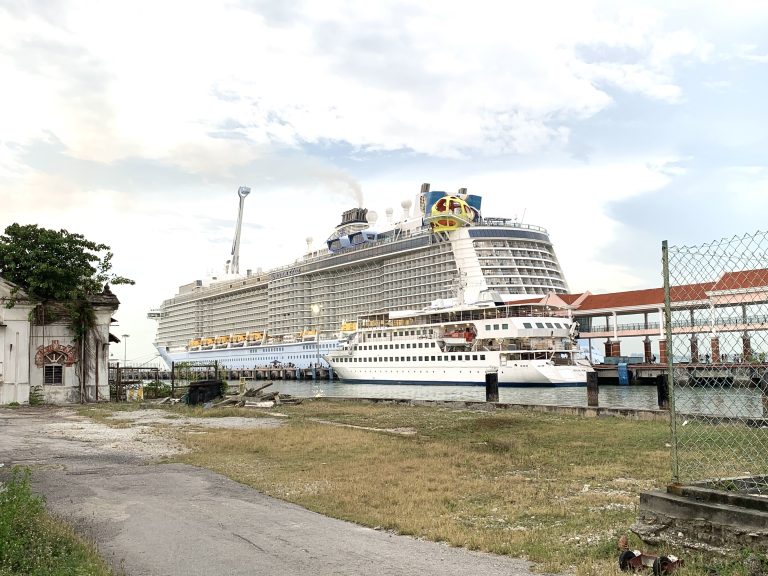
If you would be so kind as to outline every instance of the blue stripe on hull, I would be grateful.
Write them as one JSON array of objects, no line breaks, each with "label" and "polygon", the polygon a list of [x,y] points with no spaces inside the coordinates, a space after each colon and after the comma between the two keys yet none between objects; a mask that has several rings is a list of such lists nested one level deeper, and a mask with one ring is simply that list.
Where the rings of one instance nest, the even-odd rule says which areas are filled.
[{"label": "blue stripe on hull", "polygon": [[[392,380],[384,380],[344,379],[342,378],[337,381],[343,384],[372,384],[395,385],[416,385],[439,386],[466,386],[485,387],[485,382],[447,381],[442,381],[438,382],[432,381],[414,381]],[[541,383],[519,382],[501,382],[497,385],[501,388],[512,387],[545,388],[564,387],[586,387],[586,382],[558,383]]]}]

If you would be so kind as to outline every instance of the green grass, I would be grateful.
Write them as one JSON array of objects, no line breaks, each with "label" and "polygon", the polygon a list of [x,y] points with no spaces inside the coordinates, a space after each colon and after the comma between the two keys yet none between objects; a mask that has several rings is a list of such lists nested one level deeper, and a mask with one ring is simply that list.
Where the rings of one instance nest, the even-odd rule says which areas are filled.
[{"label": "green grass", "polygon": [[42,497],[34,495],[30,487],[30,473],[28,469],[14,468],[10,480],[0,487],[0,576],[108,576],[113,574],[100,558],[94,548],[75,535],[71,528],[47,515]]}]

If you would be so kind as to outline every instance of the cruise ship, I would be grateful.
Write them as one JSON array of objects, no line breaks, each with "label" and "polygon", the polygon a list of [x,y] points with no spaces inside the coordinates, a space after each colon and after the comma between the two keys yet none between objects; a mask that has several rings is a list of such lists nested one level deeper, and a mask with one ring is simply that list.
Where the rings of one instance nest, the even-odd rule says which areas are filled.
[{"label": "cruise ship", "polygon": [[368,314],[360,317],[358,330],[327,356],[334,371],[342,380],[387,383],[485,384],[489,372],[494,372],[499,386],[585,386],[588,372],[595,371],[574,344],[577,328],[567,308],[548,303],[549,296],[524,301],[506,302],[496,291],[481,294],[480,300],[471,304],[433,305],[423,310]]},{"label": "cruise ship", "polygon": [[473,302],[489,290],[509,302],[549,293],[567,294],[568,287],[546,229],[504,217],[486,216],[481,212],[482,196],[469,194],[464,187],[453,193],[431,190],[429,184],[423,184],[415,200],[403,200],[399,217],[388,207],[384,223],[373,212],[358,206],[345,211],[322,249],[309,251],[293,263],[263,272],[239,272],[239,247],[244,203],[250,189],[242,186],[238,191],[240,203],[231,258],[223,277],[195,281],[181,286],[176,294],[147,315],[158,322],[155,346],[165,362],[218,362],[220,366],[235,370],[278,364],[307,368],[316,365],[329,366],[325,357],[357,331],[357,318],[366,314],[427,308],[435,302]]}]

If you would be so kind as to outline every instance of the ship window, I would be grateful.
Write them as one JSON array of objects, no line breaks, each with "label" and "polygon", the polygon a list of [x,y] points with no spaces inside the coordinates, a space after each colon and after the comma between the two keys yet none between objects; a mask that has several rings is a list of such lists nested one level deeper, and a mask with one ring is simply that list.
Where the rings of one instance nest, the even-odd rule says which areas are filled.
[{"label": "ship window", "polygon": [[524,322],[523,324],[524,328],[529,328],[529,329],[533,327],[531,323],[527,322]]},{"label": "ship window", "polygon": [[537,328],[544,328],[544,327],[543,323],[537,322],[536,325]]},{"label": "ship window", "polygon": [[395,346],[395,349],[399,349],[400,345],[398,344],[393,345]]},{"label": "ship window", "polygon": [[423,361],[423,357],[421,356],[419,356],[418,359],[419,361]]},{"label": "ship window", "polygon": [[409,355],[407,358],[406,356],[406,361],[410,362],[411,361],[411,357]]},{"label": "ship window", "polygon": [[502,324],[502,329],[506,330],[507,328],[508,330],[508,324]]},{"label": "ship window", "polygon": [[480,360],[485,360],[485,355],[483,354],[480,355]]},{"label": "ship window", "polygon": [[450,358],[451,361],[455,361],[456,358],[455,355],[451,355]]},{"label": "ship window", "polygon": [[435,361],[436,359],[436,357],[435,356],[431,356],[431,361]]},{"label": "ship window", "polygon": [[494,330],[498,330],[499,329],[499,325],[498,324],[494,324],[493,327]]},{"label": "ship window", "polygon": [[418,348],[422,348],[423,347],[422,343],[418,343]]},{"label": "ship window", "polygon": [[485,329],[488,330],[492,329],[491,328],[491,325],[489,324],[490,325],[485,325]]},{"label": "ship window", "polygon": [[553,327],[552,323],[546,323],[546,327],[549,328],[553,328]]},{"label": "ship window", "polygon": [[472,355],[472,360],[476,360],[475,361],[478,359],[476,354],[474,355]]}]

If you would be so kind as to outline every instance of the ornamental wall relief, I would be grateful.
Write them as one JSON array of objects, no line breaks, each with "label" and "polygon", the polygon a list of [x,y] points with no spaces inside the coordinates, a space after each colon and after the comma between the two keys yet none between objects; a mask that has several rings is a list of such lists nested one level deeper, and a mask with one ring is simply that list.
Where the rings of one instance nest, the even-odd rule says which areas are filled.
[{"label": "ornamental wall relief", "polygon": [[58,340],[54,340],[47,346],[42,346],[38,347],[35,357],[35,365],[42,368],[45,364],[62,364],[68,367],[73,365],[76,361],[76,347],[69,345],[61,345]]}]

